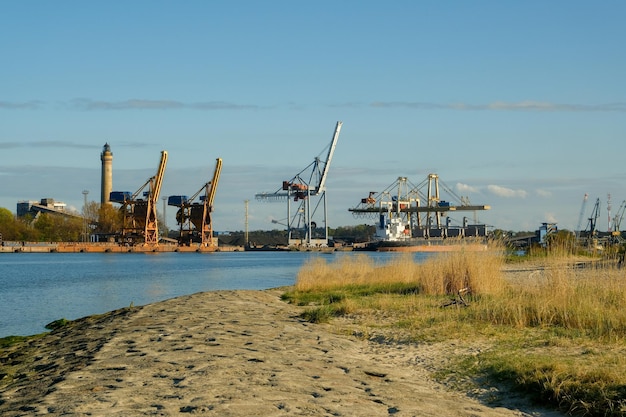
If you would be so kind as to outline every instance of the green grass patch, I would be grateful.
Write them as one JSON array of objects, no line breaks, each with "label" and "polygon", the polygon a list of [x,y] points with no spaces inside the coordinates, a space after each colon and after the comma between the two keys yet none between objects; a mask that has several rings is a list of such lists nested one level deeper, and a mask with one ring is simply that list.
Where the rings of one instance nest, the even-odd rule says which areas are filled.
[{"label": "green grass patch", "polygon": [[28,340],[34,336],[8,336],[6,337],[0,338],[0,349],[5,349],[24,342]]},{"label": "green grass patch", "polygon": [[72,322],[64,318],[60,319],[56,320],[45,325],[45,328],[49,330],[56,330],[66,326],[70,324]]},{"label": "green grass patch", "polygon": [[324,305],[318,307],[307,309],[300,315],[305,320],[312,323],[328,323],[333,317],[337,317],[346,314],[346,310],[344,306],[338,305]]}]

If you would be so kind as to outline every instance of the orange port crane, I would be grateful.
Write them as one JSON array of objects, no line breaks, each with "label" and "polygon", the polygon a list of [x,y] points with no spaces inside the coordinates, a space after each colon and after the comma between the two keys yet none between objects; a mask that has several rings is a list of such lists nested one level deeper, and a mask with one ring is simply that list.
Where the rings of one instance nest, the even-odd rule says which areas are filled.
[{"label": "orange port crane", "polygon": [[[167,205],[179,207],[176,217],[177,221],[180,226],[179,241],[180,245],[190,246],[194,243],[198,243],[201,248],[213,248],[217,247],[217,240],[213,238],[213,232],[211,214],[213,210],[213,205],[222,167],[222,158],[217,158],[212,180],[204,184],[201,189],[189,198],[183,195],[169,196]],[[204,195],[200,196],[200,202],[193,201],[204,191]]]},{"label": "orange port crane", "polygon": [[[272,193],[259,193],[255,196],[257,200],[274,201],[282,201],[287,200],[287,218],[288,246],[328,246],[327,210],[326,201],[326,181],[332,159],[343,123],[338,121],[335,127],[334,133],[326,155],[326,159],[322,160],[318,155],[313,162],[289,180],[283,182],[280,189]],[[323,209],[322,218],[324,227],[319,229],[315,217],[321,205]],[[295,211],[292,207],[292,200],[296,204]],[[317,198],[313,206],[311,200]],[[309,172],[307,180],[305,172]]]},{"label": "orange port crane", "polygon": [[[134,245],[142,243],[149,246],[157,246],[159,239],[157,213],[157,206],[163,179],[168,156],[167,151],[162,151],[159,166],[156,174],[148,179],[135,193],[115,191],[110,193],[110,201],[121,204],[120,210],[122,211],[123,221],[123,226],[121,234],[122,243]],[[148,185],[148,191],[144,190]],[[141,194],[142,198],[138,198]]]}]

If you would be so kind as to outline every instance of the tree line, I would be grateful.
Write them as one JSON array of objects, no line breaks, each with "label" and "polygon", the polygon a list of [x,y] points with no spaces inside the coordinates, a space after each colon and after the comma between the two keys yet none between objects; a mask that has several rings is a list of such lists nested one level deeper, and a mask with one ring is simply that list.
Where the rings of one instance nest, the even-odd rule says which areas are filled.
[{"label": "tree line", "polygon": [[[48,213],[30,214],[25,216],[17,217],[8,209],[0,207],[0,235],[4,241],[56,242],[77,242],[87,240],[87,236],[92,235],[110,236],[120,232],[123,225],[123,215],[119,209],[108,204],[103,205],[95,202],[89,202],[83,209],[82,217],[57,215]],[[329,235],[334,239],[350,243],[368,241],[376,231],[373,225],[364,225],[342,226],[335,228],[329,228]],[[249,241],[259,244],[284,244],[287,235],[285,230],[278,230],[262,231],[249,231],[248,236]],[[219,240],[227,244],[243,245],[245,233],[241,231],[235,231],[225,235],[220,235]],[[165,226],[166,222],[159,218],[160,235],[174,237],[178,236],[178,230],[167,230]]]},{"label": "tree line", "polygon": [[8,209],[0,207],[0,233],[4,241],[58,242],[76,242],[85,240],[88,235],[95,234],[111,234],[121,229],[123,219],[120,211],[110,205],[91,202],[84,209],[81,217],[44,213],[33,214],[17,217]]}]

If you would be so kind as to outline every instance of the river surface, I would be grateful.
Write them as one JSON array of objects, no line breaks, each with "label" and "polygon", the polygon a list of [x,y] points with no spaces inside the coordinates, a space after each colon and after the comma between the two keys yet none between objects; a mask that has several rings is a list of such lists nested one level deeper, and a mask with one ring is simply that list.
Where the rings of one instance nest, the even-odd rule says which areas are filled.
[{"label": "river surface", "polygon": [[[71,320],[134,305],[144,305],[183,295],[206,291],[234,289],[265,289],[293,285],[298,271],[305,262],[313,257],[323,257],[330,262],[342,256],[357,256],[365,253],[339,252],[328,253],[312,252],[218,252],[214,253],[159,253],[149,254],[75,253],[18,253],[0,254],[0,336],[37,334],[46,331],[45,325],[60,318]],[[383,262],[398,254],[370,252],[366,254],[377,262]],[[417,261],[429,255],[415,254]]]}]

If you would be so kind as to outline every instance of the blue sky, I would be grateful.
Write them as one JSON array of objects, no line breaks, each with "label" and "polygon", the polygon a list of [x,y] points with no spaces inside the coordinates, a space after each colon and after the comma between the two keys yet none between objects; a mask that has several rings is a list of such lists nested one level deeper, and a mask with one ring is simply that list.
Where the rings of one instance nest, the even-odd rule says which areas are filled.
[{"label": "blue sky", "polygon": [[[542,222],[557,222],[560,228],[576,229],[584,193],[589,195],[585,216],[589,216],[595,199],[601,198],[600,231],[608,228],[607,196],[611,194],[614,215],[626,195],[626,82],[625,25],[626,3],[619,1],[389,1],[166,1],[0,1],[0,206],[15,211],[17,201],[53,197],[81,210],[84,190],[89,190],[88,200],[100,201],[100,152],[107,141],[114,153],[114,190],[135,192],[157,169],[161,149],[170,153],[161,196],[195,193],[211,177],[216,157],[224,160],[213,219],[215,230],[244,230],[245,200],[250,200],[248,211],[249,230],[276,228],[270,220],[286,218],[286,204],[255,201],[255,193],[275,190],[309,164],[328,146],[337,120],[344,121],[327,182],[330,226],[365,223],[348,213],[369,191],[382,190],[402,175],[416,184],[435,172],[445,184],[474,203],[491,205],[492,210],[479,213],[479,220],[505,230],[536,230]],[[168,225],[175,225],[173,208],[167,211]]]}]

